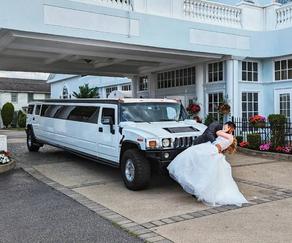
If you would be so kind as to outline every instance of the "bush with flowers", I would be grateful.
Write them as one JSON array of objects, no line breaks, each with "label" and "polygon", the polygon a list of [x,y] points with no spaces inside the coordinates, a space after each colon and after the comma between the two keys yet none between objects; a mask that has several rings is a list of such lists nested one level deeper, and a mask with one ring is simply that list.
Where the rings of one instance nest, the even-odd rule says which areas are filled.
[{"label": "bush with flowers", "polygon": [[271,143],[268,143],[260,145],[259,149],[262,151],[267,151],[271,150],[272,146],[271,147]]},{"label": "bush with flowers", "polygon": [[201,108],[199,104],[193,103],[194,104],[190,104],[186,109],[190,115],[195,115],[200,112]]},{"label": "bush with flowers", "polygon": [[9,152],[1,151],[0,152],[0,165],[2,164],[6,164],[10,162],[11,161],[11,157]]},{"label": "bush with flowers", "polygon": [[251,116],[249,119],[249,123],[253,126],[259,128],[263,127],[265,126],[266,118],[264,116],[260,115],[253,115],[255,116]]},{"label": "bush with flowers", "polygon": [[243,142],[240,142],[239,146],[243,148],[247,148],[249,145],[249,143],[245,141],[241,141]]}]

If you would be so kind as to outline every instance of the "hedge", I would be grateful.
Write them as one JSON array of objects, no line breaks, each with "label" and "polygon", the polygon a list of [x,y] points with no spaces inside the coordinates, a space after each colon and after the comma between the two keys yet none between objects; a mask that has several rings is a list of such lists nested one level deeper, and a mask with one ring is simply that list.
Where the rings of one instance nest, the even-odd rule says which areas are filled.
[{"label": "hedge", "polygon": [[4,104],[1,111],[1,115],[3,123],[3,124],[7,129],[10,126],[13,120],[14,111],[14,107],[12,103],[8,102]]},{"label": "hedge", "polygon": [[248,147],[252,149],[256,149],[258,150],[261,144],[261,135],[257,133],[253,133],[255,134],[248,134],[247,137],[247,141],[249,144],[249,146]]}]

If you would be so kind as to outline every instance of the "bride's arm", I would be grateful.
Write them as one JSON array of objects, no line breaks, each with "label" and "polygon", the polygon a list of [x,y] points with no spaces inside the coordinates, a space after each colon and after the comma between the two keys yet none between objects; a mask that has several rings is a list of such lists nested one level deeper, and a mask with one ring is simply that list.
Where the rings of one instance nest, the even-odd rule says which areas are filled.
[{"label": "bride's arm", "polygon": [[220,130],[216,132],[216,135],[219,136],[223,137],[230,140],[233,139],[233,135],[231,134],[229,134],[223,131],[224,130]]}]

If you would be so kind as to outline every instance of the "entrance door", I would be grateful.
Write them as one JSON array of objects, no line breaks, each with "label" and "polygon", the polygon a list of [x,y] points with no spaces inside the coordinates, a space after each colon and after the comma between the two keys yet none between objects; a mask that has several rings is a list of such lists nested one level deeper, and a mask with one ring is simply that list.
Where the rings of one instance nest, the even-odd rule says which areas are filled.
[{"label": "entrance door", "polygon": [[[99,157],[103,158],[104,159],[116,162],[120,162],[118,160],[119,157],[118,154],[119,152],[118,147],[119,143],[118,139],[119,137],[119,133],[117,123],[118,123],[117,118],[117,106],[111,105],[105,105],[102,109],[100,118],[98,122],[98,128],[97,134],[98,132],[97,141],[98,151]],[[107,118],[111,118],[112,123],[112,127],[109,123],[109,119]]]},{"label": "entrance door", "polygon": [[284,115],[289,119],[291,118],[292,110],[292,103],[291,105],[292,99],[292,89],[284,89],[282,90],[276,90],[275,93],[275,111],[276,113]]}]

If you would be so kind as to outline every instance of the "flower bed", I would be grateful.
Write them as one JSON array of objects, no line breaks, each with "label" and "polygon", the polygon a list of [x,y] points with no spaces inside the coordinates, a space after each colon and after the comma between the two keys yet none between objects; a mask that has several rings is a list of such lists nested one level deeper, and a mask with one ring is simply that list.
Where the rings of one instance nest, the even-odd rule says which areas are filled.
[{"label": "flower bed", "polygon": [[245,148],[257,151],[268,152],[279,153],[288,154],[292,154],[292,146],[279,146],[273,147],[271,143],[269,143],[261,144],[258,148],[258,149],[252,146],[251,147],[249,142],[242,141],[244,142],[239,143],[239,147],[244,148]]},{"label": "flower bed", "polygon": [[8,171],[14,168],[16,164],[15,165],[15,161],[11,158],[10,153],[4,151],[0,151],[0,174]]},{"label": "flower bed", "polygon": [[9,152],[1,151],[0,152],[0,165],[9,163],[11,161],[11,157]]}]

